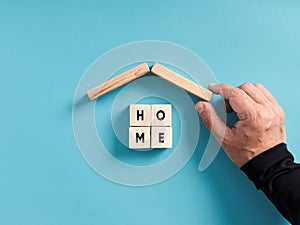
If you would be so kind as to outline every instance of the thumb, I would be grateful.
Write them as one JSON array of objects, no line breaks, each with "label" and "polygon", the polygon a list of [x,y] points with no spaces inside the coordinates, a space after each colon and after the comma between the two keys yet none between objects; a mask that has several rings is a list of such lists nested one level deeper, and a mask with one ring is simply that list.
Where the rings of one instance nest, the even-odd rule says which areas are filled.
[{"label": "thumb", "polygon": [[218,142],[222,144],[223,140],[223,139],[227,140],[229,139],[224,137],[227,136],[231,133],[231,130],[220,117],[217,113],[215,109],[210,103],[202,101],[201,101],[197,103],[195,107],[199,114],[203,122],[206,127],[215,137],[218,141]]}]

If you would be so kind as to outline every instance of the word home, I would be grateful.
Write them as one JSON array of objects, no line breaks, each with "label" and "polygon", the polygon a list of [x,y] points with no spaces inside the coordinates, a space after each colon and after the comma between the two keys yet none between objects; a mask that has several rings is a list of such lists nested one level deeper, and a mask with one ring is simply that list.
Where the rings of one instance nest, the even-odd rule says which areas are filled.
[{"label": "word home", "polygon": [[172,148],[172,108],[171,104],[133,104],[130,107],[130,116],[129,139],[129,148],[134,149],[144,149],[146,150],[152,148]]}]

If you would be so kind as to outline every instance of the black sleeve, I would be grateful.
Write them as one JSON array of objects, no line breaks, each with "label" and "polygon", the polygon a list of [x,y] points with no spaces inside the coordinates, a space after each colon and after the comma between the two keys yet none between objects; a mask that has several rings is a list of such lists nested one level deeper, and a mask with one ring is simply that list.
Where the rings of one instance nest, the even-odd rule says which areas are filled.
[{"label": "black sleeve", "polygon": [[300,164],[296,164],[292,155],[287,149],[286,143],[281,143],[255,157],[245,164],[241,169],[255,185],[257,189],[261,189],[283,216],[293,225],[300,225]]}]

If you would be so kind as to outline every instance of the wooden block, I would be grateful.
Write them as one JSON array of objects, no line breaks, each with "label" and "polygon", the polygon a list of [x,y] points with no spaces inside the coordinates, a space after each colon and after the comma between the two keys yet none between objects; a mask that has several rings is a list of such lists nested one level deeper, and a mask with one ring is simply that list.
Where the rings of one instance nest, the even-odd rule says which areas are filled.
[{"label": "wooden block", "polygon": [[151,105],[137,104],[131,104],[130,107],[130,126],[150,126],[151,124]]},{"label": "wooden block", "polygon": [[172,148],[172,127],[151,127],[151,148]]},{"label": "wooden block", "polygon": [[170,104],[154,104],[152,105],[151,106],[151,126],[171,126],[172,124],[172,105]]},{"label": "wooden block", "polygon": [[145,149],[145,150],[150,148],[150,127],[129,127],[129,148],[132,149]]},{"label": "wooden block", "polygon": [[206,101],[210,101],[212,97],[213,93],[207,89],[183,77],[176,73],[161,65],[157,63],[155,63],[150,71],[154,74],[172,83],[177,86],[194,95]]},{"label": "wooden block", "polygon": [[88,97],[92,100],[93,100],[117,88],[146,74],[151,71],[150,70],[147,64],[147,63],[143,63],[113,78],[91,89],[87,92]]}]

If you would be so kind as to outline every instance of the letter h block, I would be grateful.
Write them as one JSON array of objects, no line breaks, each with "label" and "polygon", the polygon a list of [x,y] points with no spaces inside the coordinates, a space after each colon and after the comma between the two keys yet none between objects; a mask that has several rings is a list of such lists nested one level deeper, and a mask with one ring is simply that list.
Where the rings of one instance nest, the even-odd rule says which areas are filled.
[{"label": "letter h block", "polygon": [[169,104],[145,105],[139,104],[131,104],[130,107],[130,116],[129,139],[129,148],[134,149],[144,149],[146,150],[152,148],[172,148],[172,106]]}]

